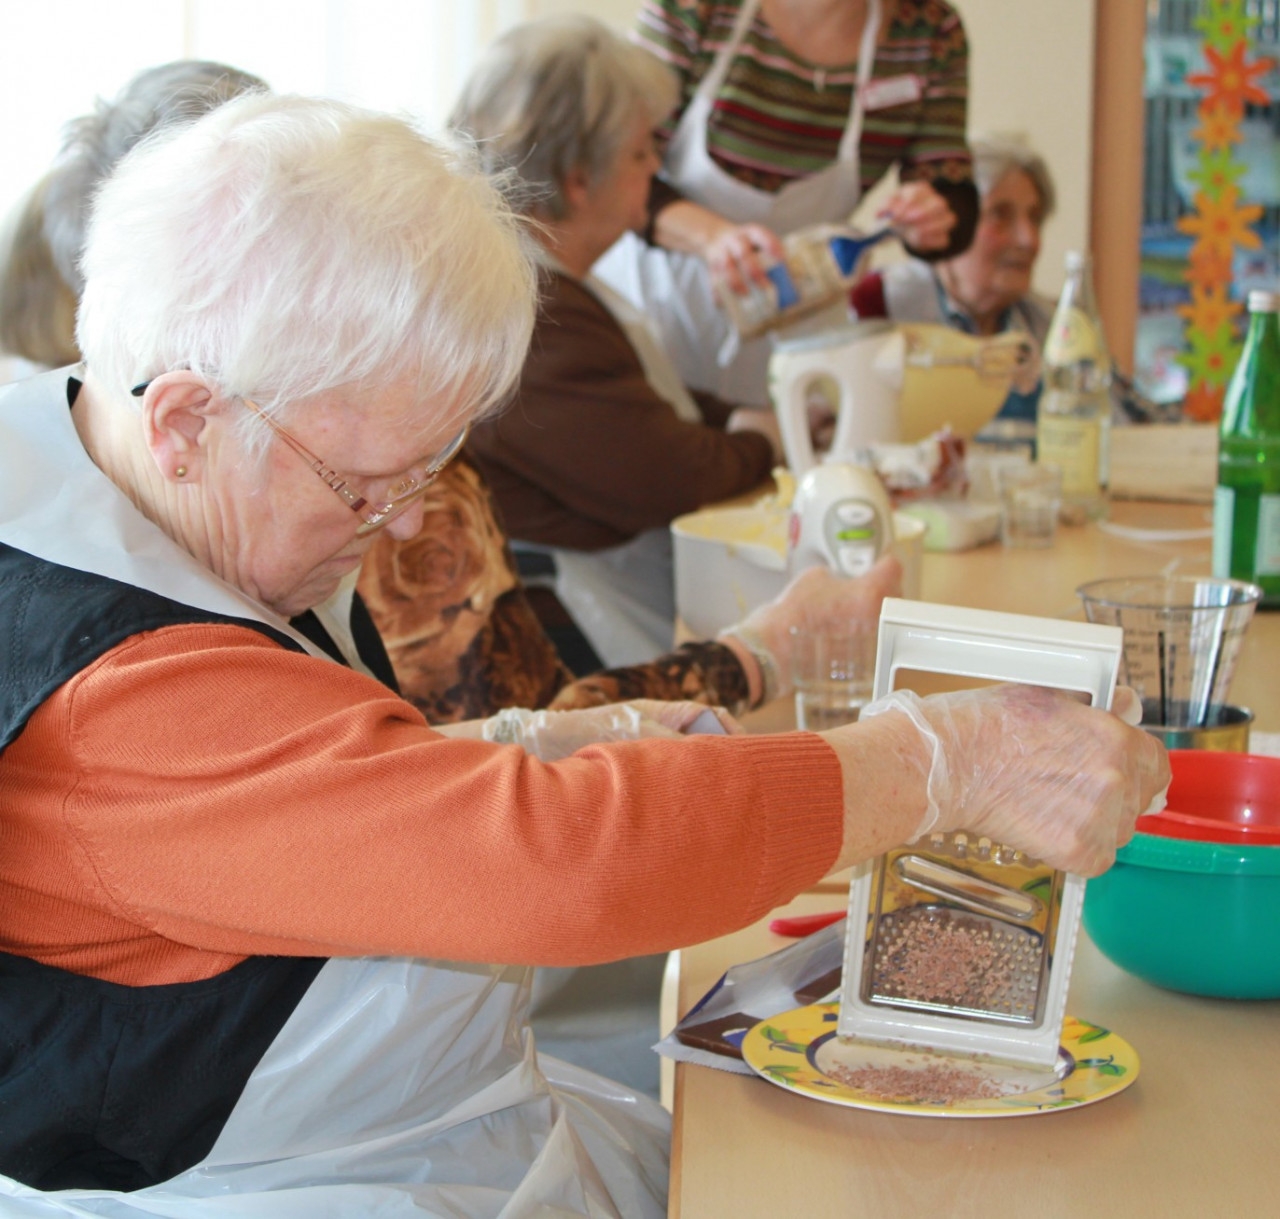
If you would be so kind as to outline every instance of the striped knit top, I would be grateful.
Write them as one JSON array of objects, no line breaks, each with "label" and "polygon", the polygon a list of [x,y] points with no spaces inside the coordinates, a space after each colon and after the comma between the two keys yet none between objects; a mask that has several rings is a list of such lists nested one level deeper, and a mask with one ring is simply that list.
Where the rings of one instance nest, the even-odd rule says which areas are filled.
[{"label": "striped knit top", "polygon": [[[708,150],[712,160],[735,179],[770,192],[833,163],[849,116],[858,63],[824,69],[798,57],[780,43],[759,11],[741,42],[716,100],[708,126]],[[862,190],[869,190],[896,162],[903,180],[921,179],[943,183],[965,181],[972,177],[965,137],[968,84],[968,45],[960,17],[945,0],[885,0],[881,34],[871,77],[873,82],[913,74],[922,80],[920,99],[865,111],[860,147]],[[740,0],[643,0],[633,37],[674,69],[681,86],[681,107],[660,133],[667,138],[718,53],[730,40]]]}]

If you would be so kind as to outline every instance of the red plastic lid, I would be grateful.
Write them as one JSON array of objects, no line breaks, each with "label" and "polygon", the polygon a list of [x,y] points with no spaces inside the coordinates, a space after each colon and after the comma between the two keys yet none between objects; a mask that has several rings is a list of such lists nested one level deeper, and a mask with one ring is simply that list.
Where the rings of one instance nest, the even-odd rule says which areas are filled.
[{"label": "red plastic lid", "polygon": [[1280,845],[1280,757],[1201,750],[1170,750],[1172,778],[1167,807],[1159,813],[1139,818],[1137,829],[1144,833],[1167,837],[1252,845]]}]

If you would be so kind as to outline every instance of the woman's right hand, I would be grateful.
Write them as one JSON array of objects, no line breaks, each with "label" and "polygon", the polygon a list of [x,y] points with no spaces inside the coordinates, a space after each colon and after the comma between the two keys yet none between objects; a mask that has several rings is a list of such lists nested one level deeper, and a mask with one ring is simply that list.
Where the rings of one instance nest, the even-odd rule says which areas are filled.
[{"label": "woman's right hand", "polygon": [[[1138,816],[1163,807],[1170,779],[1167,750],[1152,736],[1136,727],[1141,709],[1133,690],[1118,688],[1112,713],[1093,708],[1062,692],[1024,685],[1003,685],[923,698],[902,690],[864,708],[859,724],[825,734],[839,753],[853,734],[861,730],[875,741],[870,756],[886,766],[894,758],[900,770],[893,793],[923,813],[912,831],[905,821],[898,826],[904,842],[931,831],[967,831],[1022,850],[1056,867],[1086,876],[1100,875],[1114,861],[1116,849],[1131,839]],[[871,813],[849,808],[865,802],[856,769],[845,773],[846,809],[858,819]],[[880,852],[854,843],[859,858]],[[865,826],[855,829],[855,837],[866,838]]]},{"label": "woman's right hand", "polygon": [[892,195],[878,214],[878,218],[885,222],[908,249],[921,252],[942,250],[946,247],[957,219],[948,202],[926,181],[912,181],[904,184]]},{"label": "woman's right hand", "polygon": [[[567,711],[533,710],[508,708],[483,721],[472,721],[483,740],[504,744],[515,744],[544,762],[558,761],[589,745],[656,737],[679,738],[708,717],[715,721],[714,730],[731,735],[743,730],[725,710],[687,701],[635,700]],[[454,730],[446,735],[475,737],[476,733],[469,724],[467,731]]]}]

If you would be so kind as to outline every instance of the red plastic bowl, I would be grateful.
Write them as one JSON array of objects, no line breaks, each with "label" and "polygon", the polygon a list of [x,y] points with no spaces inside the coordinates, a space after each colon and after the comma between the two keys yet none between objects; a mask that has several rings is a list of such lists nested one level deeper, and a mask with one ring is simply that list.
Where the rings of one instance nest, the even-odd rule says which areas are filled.
[{"label": "red plastic bowl", "polygon": [[1202,750],[1171,750],[1172,780],[1166,810],[1140,818],[1137,827],[1140,832],[1171,838],[1251,845],[1280,845],[1280,757]]}]

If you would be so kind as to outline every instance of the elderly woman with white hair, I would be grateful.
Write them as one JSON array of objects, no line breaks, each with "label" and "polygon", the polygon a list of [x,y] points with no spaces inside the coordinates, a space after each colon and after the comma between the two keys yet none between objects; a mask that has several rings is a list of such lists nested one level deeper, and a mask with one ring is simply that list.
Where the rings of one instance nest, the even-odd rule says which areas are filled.
[{"label": "elderly woman with white hair", "polygon": [[663,65],[592,18],[567,15],[517,26],[492,43],[469,77],[450,119],[454,128],[473,138],[488,167],[501,172],[518,208],[537,221],[533,231],[540,248],[542,297],[533,342],[512,409],[475,429],[469,448],[493,492],[513,540],[551,552],[559,597],[606,666],[632,664],[668,649],[675,627],[670,521],[682,514],[761,486],[780,456],[772,413],[743,409],[712,395],[687,391],[644,316],[589,273],[596,260],[623,232],[645,226],[650,183],[659,163],[652,131],[677,101],[675,80]]},{"label": "elderly woman with white hair", "polygon": [[[861,279],[851,292],[851,304],[859,317],[888,317],[894,320],[943,324],[981,337],[1014,331],[1028,334],[1036,353],[1042,348],[1055,303],[1033,291],[1032,278],[1039,253],[1042,225],[1054,212],[1056,197],[1051,174],[1043,158],[1019,138],[1003,135],[982,135],[970,138],[974,176],[982,204],[972,244],[960,256],[932,263],[906,259]],[[1035,420],[1040,389],[1039,356],[1022,369],[998,416],[1004,419]]]},{"label": "elderly woman with white hair", "polygon": [[[327,102],[249,95],[135,148],[99,192],[86,248],[78,340],[87,360],[0,393],[0,626],[7,644],[0,702],[0,975],[0,1195],[6,1219],[76,1216],[575,1215],[649,1217],[665,1214],[666,1117],[655,1103],[537,1054],[525,1022],[530,965],[595,962],[692,943],[746,924],[819,879],[931,827],[971,829],[1087,875],[1104,868],[1169,776],[1161,746],[1119,717],[1046,691],[1000,688],[923,700],[897,696],[869,721],[821,734],[683,736],[700,705],[659,704],[567,713],[531,734],[504,720],[442,734],[366,671],[337,592],[381,529],[409,537],[422,525],[422,495],[476,420],[508,393],[523,366],[534,314],[534,273],[519,226],[484,178],[401,122]],[[529,751],[626,734],[556,762]],[[318,606],[317,643],[293,624]]]}]

